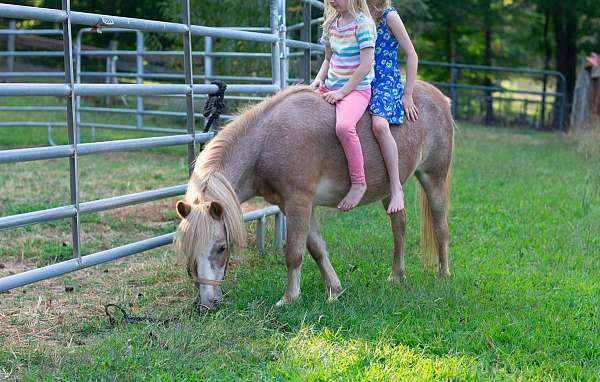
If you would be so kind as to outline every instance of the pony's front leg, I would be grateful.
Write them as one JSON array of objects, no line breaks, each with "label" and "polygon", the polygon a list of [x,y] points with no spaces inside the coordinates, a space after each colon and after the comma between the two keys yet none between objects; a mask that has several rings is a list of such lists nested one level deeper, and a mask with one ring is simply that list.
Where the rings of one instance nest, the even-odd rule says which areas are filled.
[{"label": "pony's front leg", "polygon": [[277,306],[288,304],[296,300],[300,295],[300,276],[303,257],[306,246],[308,233],[310,224],[310,218],[312,207],[312,197],[295,195],[290,201],[285,203],[285,211],[287,219],[287,230],[286,249],[285,254],[288,273],[288,279],[287,288],[282,299],[277,304]]},{"label": "pony's front leg", "polygon": [[325,242],[320,233],[319,223],[316,217],[316,212],[313,208],[311,215],[310,229],[308,234],[307,245],[309,252],[317,264],[319,268],[328,293],[328,300],[331,301],[335,300],[342,290],[340,282],[337,275],[330,262],[328,256]]}]

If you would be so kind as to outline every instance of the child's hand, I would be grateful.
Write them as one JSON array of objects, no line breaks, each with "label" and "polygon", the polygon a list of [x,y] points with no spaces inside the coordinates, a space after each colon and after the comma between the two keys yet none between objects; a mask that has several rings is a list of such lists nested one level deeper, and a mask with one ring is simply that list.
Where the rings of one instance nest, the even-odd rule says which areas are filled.
[{"label": "child's hand", "polygon": [[316,78],[310,85],[310,87],[316,90],[321,88],[322,86],[323,88],[323,82],[320,78]]},{"label": "child's hand", "polygon": [[403,96],[403,103],[405,110],[405,114],[407,118],[410,122],[414,122],[418,120],[419,118],[419,111],[415,104],[414,103],[412,95],[410,94],[405,93]]},{"label": "child's hand", "polygon": [[324,93],[323,97],[328,103],[333,104],[334,104],[341,100],[345,97],[345,95],[341,90],[337,90],[335,91],[331,91]]}]

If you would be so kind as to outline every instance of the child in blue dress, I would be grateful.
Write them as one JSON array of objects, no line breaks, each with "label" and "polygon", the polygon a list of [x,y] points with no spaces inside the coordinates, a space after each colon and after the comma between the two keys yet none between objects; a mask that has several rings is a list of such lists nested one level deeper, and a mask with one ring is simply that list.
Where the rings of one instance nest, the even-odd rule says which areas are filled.
[{"label": "child in blue dress", "polygon": [[[398,154],[397,146],[390,130],[390,124],[401,125],[405,117],[412,122],[416,121],[419,117],[419,112],[413,101],[413,91],[415,86],[418,58],[409,36],[397,12],[391,5],[390,0],[368,0],[367,2],[372,16],[377,25],[377,37],[375,49],[375,77],[371,85],[372,92],[369,110],[372,117],[372,128],[381,150],[390,180],[391,198],[387,211],[388,215],[404,210],[404,197],[399,177]],[[407,71],[406,86],[402,82],[398,62],[397,48],[402,47],[407,59]]]}]

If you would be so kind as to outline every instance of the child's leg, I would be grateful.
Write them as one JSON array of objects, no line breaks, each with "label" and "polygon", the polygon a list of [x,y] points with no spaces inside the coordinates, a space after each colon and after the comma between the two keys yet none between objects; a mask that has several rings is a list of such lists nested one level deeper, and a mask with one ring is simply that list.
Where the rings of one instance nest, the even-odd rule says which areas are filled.
[{"label": "child's leg", "polygon": [[389,123],[385,118],[378,116],[372,116],[372,126],[373,132],[379,144],[387,170],[390,182],[391,198],[387,211],[388,215],[400,211],[404,208],[404,197],[399,177],[398,151],[396,143],[390,131]]},{"label": "child's leg", "polygon": [[364,164],[361,146],[356,130],[356,126],[367,107],[370,99],[370,90],[359,91],[355,90],[350,93],[343,99],[336,103],[336,133],[344,150],[348,163],[349,171],[351,182],[351,187],[348,193],[337,206],[342,210],[347,211],[357,206],[362,198],[366,190],[366,181],[364,171]]}]

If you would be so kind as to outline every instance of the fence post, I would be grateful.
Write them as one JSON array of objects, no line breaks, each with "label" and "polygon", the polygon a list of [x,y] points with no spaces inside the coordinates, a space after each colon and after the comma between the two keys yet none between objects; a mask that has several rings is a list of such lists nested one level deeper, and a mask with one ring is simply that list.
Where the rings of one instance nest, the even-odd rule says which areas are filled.
[{"label": "fence post", "polygon": [[75,208],[75,213],[72,218],[71,225],[73,252],[73,256],[81,264],[80,235],[80,214],[79,201],[78,178],[78,152],[79,130],[76,122],[75,109],[76,104],[75,101],[76,96],[74,93],[74,77],[72,49],[72,34],[70,14],[70,0],[62,0],[62,9],[66,12],[67,17],[63,22],[64,70],[65,68],[65,84],[69,86],[71,90],[66,100],[67,112],[66,119],[67,123],[68,141],[73,148],[73,152],[69,159],[70,181],[70,202]]},{"label": "fence post", "polygon": [[[312,7],[310,2],[304,2],[304,10],[303,15],[304,17],[303,26],[301,30],[301,40],[305,42],[311,43],[311,35]],[[300,64],[300,76],[303,80],[304,84],[310,84],[311,80],[311,50],[307,49],[303,51],[303,55]]]},{"label": "fence post", "polygon": [[256,239],[257,245],[261,254],[264,254],[265,250],[266,234],[266,216],[262,215],[257,221],[256,235]]},{"label": "fence post", "polygon": [[540,127],[542,129],[544,129],[545,125],[546,103],[546,99],[547,85],[548,77],[547,73],[544,73],[543,77],[542,96],[541,106]]},{"label": "fence post", "polygon": [[275,219],[274,236],[276,248],[279,254],[283,252],[284,232],[284,221],[285,217],[282,212],[275,215]]},{"label": "fence post", "polygon": [[285,14],[286,10],[285,5],[286,4],[285,0],[278,0],[278,5],[277,9],[278,17],[279,42],[280,46],[280,61],[279,59],[281,76],[280,81],[280,88],[283,89],[287,87],[288,83],[289,62],[288,59],[288,50],[286,46],[287,33],[286,30],[286,19]]},{"label": "fence post", "polygon": [[[82,57],[81,52],[82,42],[81,44],[82,39],[83,29],[82,29],[77,33],[74,50],[75,58],[75,83],[80,84],[81,82],[81,61]],[[78,95],[76,95],[75,100],[75,125],[78,132],[80,130],[81,118],[80,112],[81,104],[81,97]],[[95,141],[95,127],[92,127],[92,142]]]},{"label": "fence post", "polygon": [[[16,34],[7,34],[7,53],[14,53],[16,45]],[[7,56],[7,72],[13,72],[14,68],[15,58],[13,54]],[[9,29],[16,31],[16,20],[9,20]]]},{"label": "fence post", "polygon": [[[281,86],[281,82],[280,51],[280,46],[279,41],[272,42],[271,53],[271,57],[272,79],[273,85]],[[274,36],[278,36],[278,6],[279,0],[270,0],[270,31]]]},{"label": "fence post", "polygon": [[[144,66],[144,58],[143,54],[144,50],[144,35],[142,31],[137,31],[136,34],[136,84],[143,84]],[[136,128],[140,129],[143,128],[144,123],[143,118],[144,104],[144,100],[143,96],[136,96]]]},{"label": "fence post", "polygon": [[451,80],[450,97],[452,101],[451,109],[453,117],[457,120],[458,114],[458,98],[457,91],[458,73],[458,69],[453,63],[451,66]]},{"label": "fence post", "polygon": [[[566,93],[564,91],[563,93],[560,97],[559,116],[559,130],[562,131],[566,131],[565,120],[566,97]],[[566,91],[566,86],[565,89]]]},{"label": "fence post", "polygon": [[[105,79],[105,83],[109,84],[116,83],[116,77],[114,76],[116,72],[116,60],[119,56],[106,56],[106,71],[107,75]],[[118,49],[118,44],[116,40],[110,40],[108,49],[111,51],[114,51]],[[108,107],[112,106],[112,97],[107,95],[106,99],[106,103]]]},{"label": "fence post", "polygon": [[212,55],[211,55],[213,51],[212,46],[212,36],[204,36],[204,47],[205,51],[204,62],[204,68],[205,84],[209,84],[213,75],[213,59]]},{"label": "fence post", "polygon": [[[195,136],[195,123],[193,91],[193,65],[192,48],[191,21],[189,0],[182,0],[182,21],[189,29],[183,34],[184,42],[184,65],[186,85],[190,87],[189,91],[186,95],[187,117],[186,116],[187,133]],[[191,176],[193,172],[195,156],[195,138],[188,144],[188,164],[189,176]]]}]

